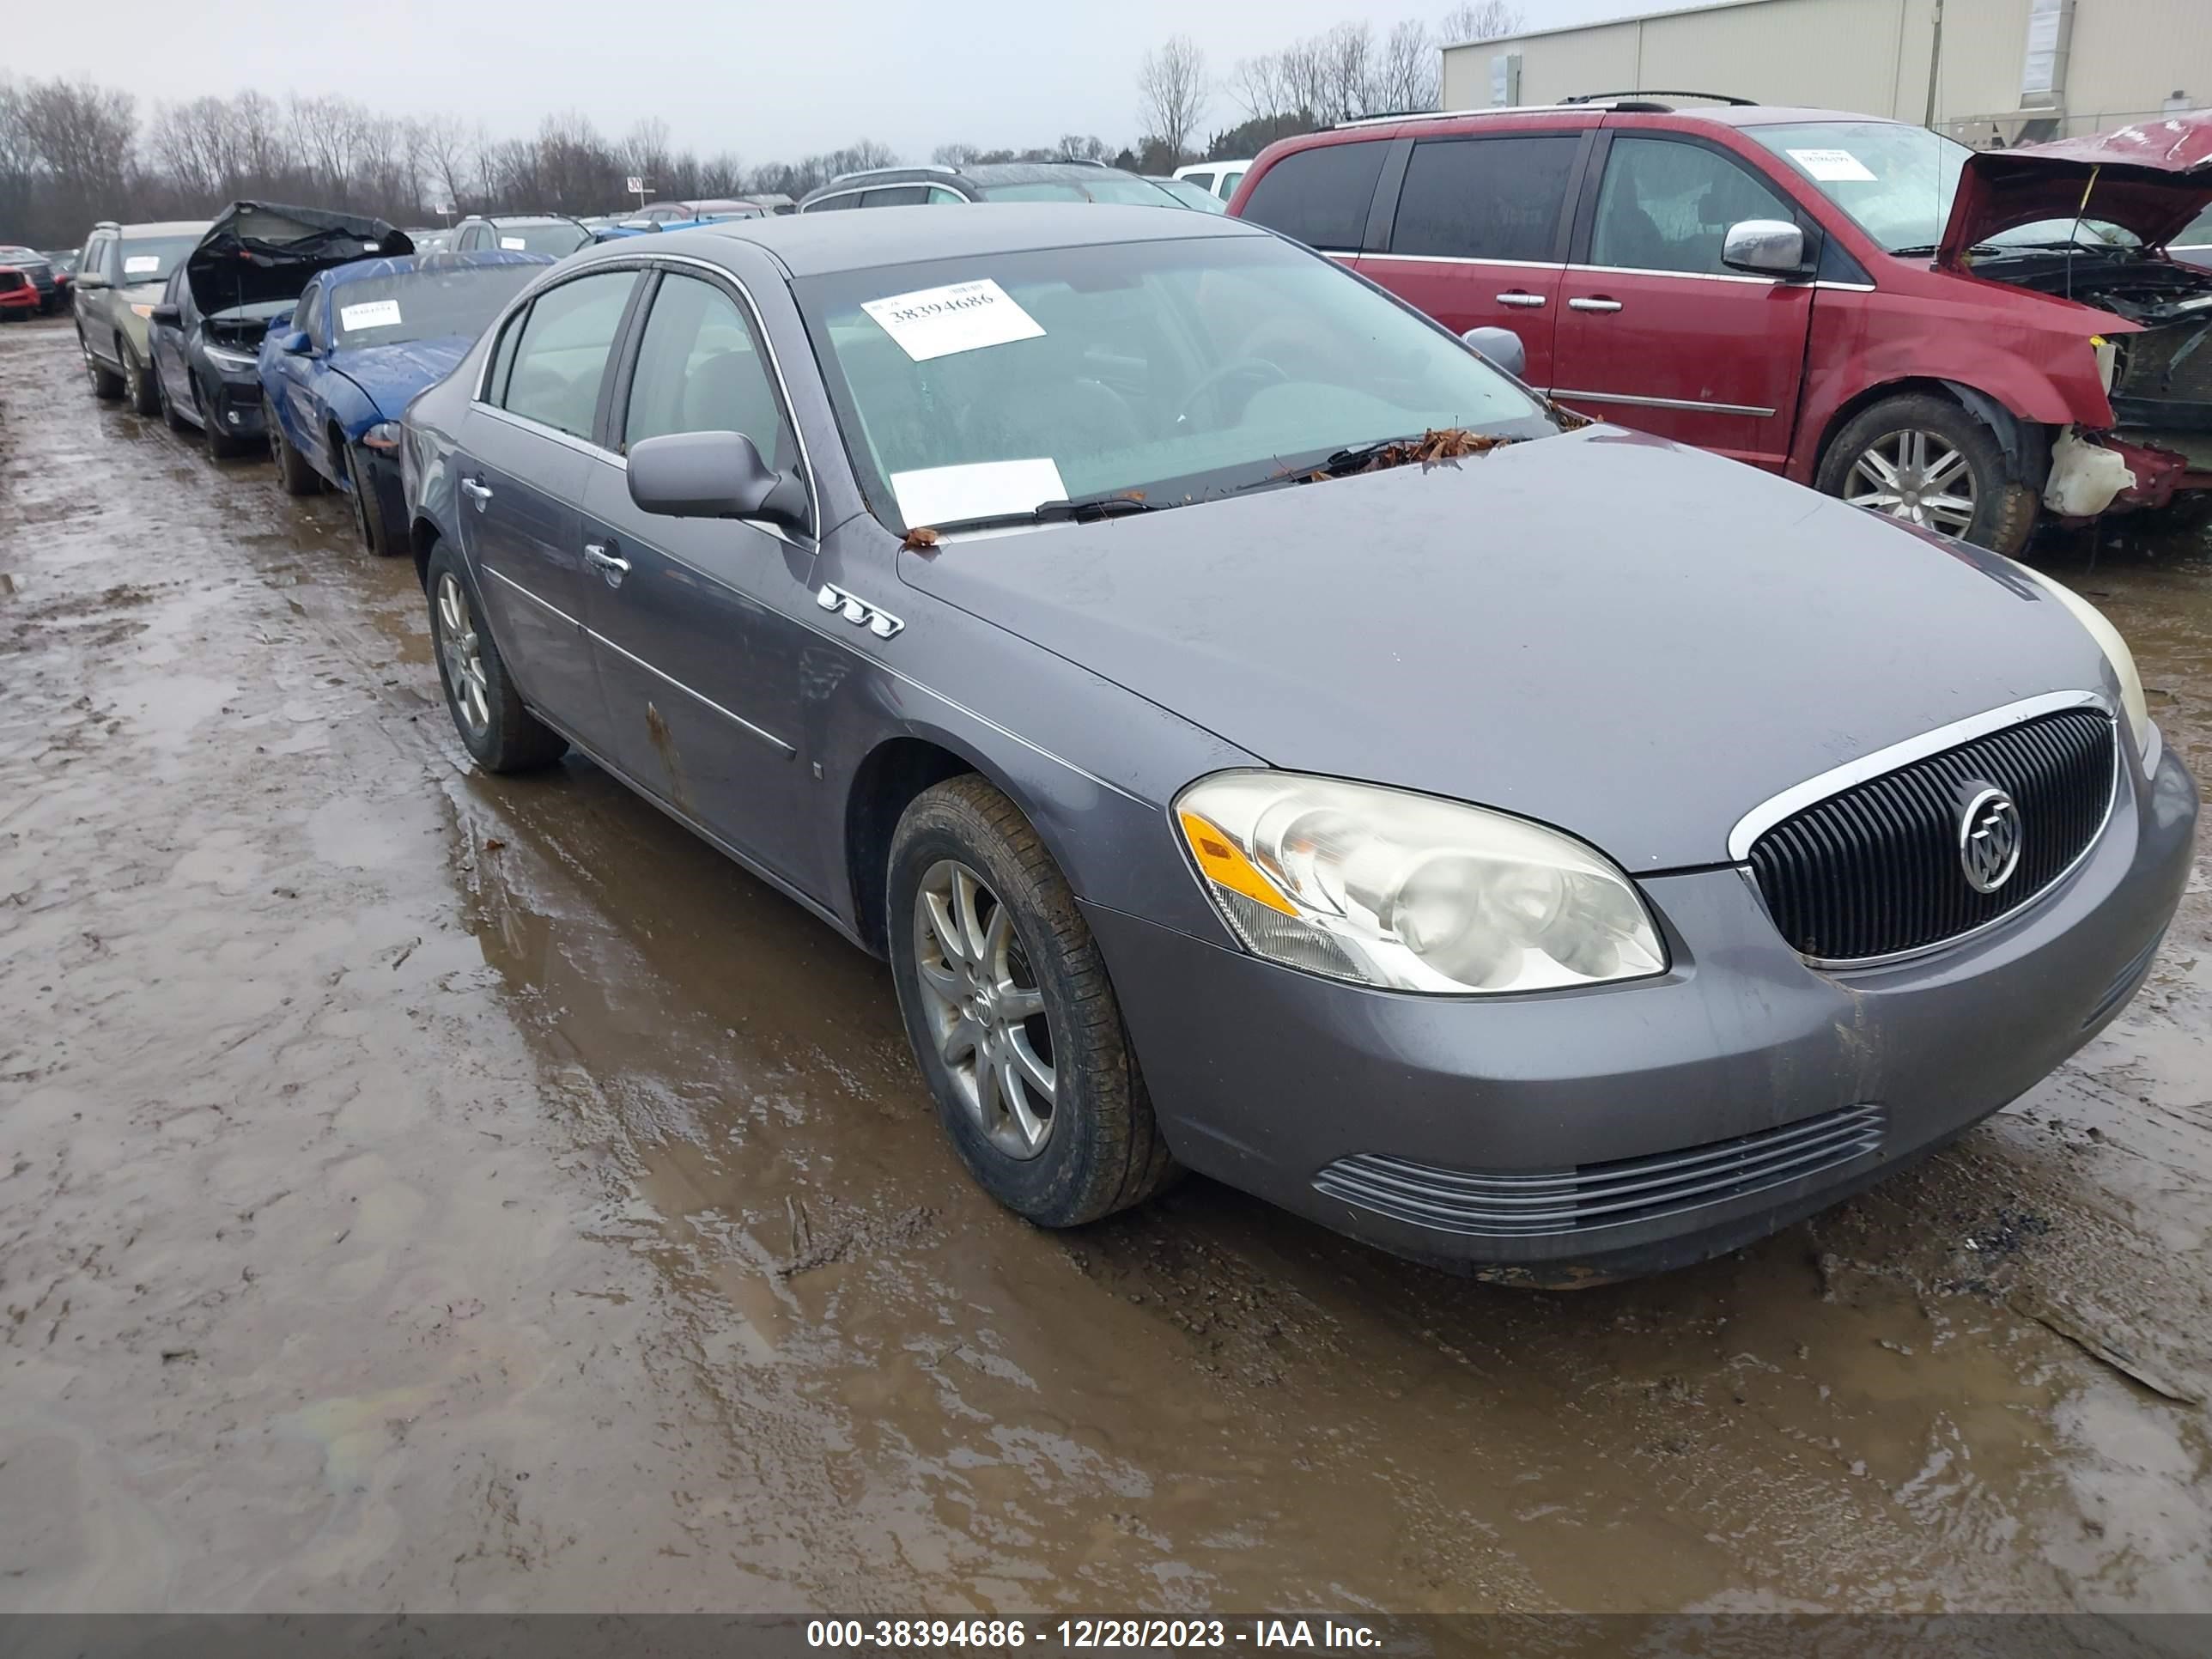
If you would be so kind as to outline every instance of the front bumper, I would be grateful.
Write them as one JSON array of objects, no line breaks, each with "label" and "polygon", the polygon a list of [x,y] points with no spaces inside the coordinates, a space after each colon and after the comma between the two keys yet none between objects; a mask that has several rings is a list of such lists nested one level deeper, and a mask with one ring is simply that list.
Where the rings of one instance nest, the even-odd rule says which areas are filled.
[{"label": "front bumper", "polygon": [[[2144,976],[2188,876],[2197,806],[2195,781],[2168,750],[2148,781],[2136,766],[2092,854],[2051,891],[1970,943],[1885,969],[1841,975],[1814,970],[1782,942],[1743,872],[1724,867],[1641,881],[1668,936],[1674,965],[1663,977],[1613,987],[1496,1000],[1422,998],[1340,985],[1204,943],[1120,912],[1087,906],[1169,1145],[1183,1164],[1358,1238],[1410,1258],[1521,1283],[1569,1285],[1681,1267],[1751,1242],[1834,1202],[1960,1133],[2033,1086],[2119,1012]],[[1788,1147],[1795,1139],[1844,1155],[1807,1162],[1761,1153],[1756,1176],[1668,1210],[1625,1205],[1510,1231],[1437,1201],[1438,1194],[1523,1192],[1557,1194],[1651,1187],[1637,1164],[1717,1169],[1742,1145]],[[1344,1196],[1395,1185],[1414,1199],[1376,1203]]]},{"label": "front bumper", "polygon": [[238,368],[210,364],[215,371],[214,398],[203,411],[207,421],[226,435],[243,441],[266,437],[265,401],[258,378],[252,366]]}]

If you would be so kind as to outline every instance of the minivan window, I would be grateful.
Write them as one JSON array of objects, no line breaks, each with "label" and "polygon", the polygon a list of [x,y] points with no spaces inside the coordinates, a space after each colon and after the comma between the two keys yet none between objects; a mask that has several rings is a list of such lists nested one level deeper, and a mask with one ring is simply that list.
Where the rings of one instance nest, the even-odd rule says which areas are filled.
[{"label": "minivan window", "polygon": [[1751,218],[1796,222],[1795,213],[1773,191],[1724,154],[1699,144],[1616,134],[1608,154],[1591,234],[1589,263],[1605,267],[1700,274],[1729,274],[1720,258],[1729,225]]},{"label": "minivan window", "polygon": [[545,291],[537,298],[524,325],[505,390],[503,406],[510,412],[579,438],[590,439],[605,367],[636,279],[635,270],[623,270],[586,275]]},{"label": "minivan window", "polygon": [[1241,216],[1318,249],[1357,250],[1362,246],[1367,218],[1387,147],[1384,142],[1368,140],[1317,145],[1287,155],[1264,173],[1250,191]]},{"label": "minivan window", "polygon": [[1557,258],[1556,235],[1579,138],[1575,133],[1445,139],[1418,143],[1409,158],[1392,234],[1391,252],[1402,254],[1547,263]]},{"label": "minivan window", "polygon": [[784,429],[769,369],[739,306],[720,286],[700,278],[673,273],[665,276],[653,304],[638,352],[623,427],[623,448],[649,437],[698,431],[736,431],[751,439],[762,456],[774,465],[785,447]]}]

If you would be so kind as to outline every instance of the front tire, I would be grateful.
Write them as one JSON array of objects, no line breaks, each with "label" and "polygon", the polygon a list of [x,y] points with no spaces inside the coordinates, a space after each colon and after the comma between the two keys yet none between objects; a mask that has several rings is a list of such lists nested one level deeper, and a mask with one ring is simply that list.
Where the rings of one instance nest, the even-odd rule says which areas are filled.
[{"label": "front tire", "polygon": [[357,445],[343,448],[357,531],[369,553],[379,557],[389,557],[397,550],[385,523],[381,503],[374,490],[370,470]]},{"label": "front tire", "polygon": [[441,541],[432,552],[427,572],[434,653],[456,732],[477,763],[493,774],[538,769],[558,761],[568,750],[567,741],[530,714],[508,676],[483,614],[474,586],[456,550]]},{"label": "front tire", "polygon": [[166,383],[156,372],[155,378],[156,394],[160,412],[165,422],[171,430],[182,434],[191,431],[191,424],[179,411],[167,391]]},{"label": "front tire", "polygon": [[1852,418],[1837,434],[1822,458],[1814,477],[1818,489],[1856,505],[2009,555],[2026,544],[2039,506],[2036,491],[2010,477],[2003,447],[1987,424],[1952,400],[1931,392],[1884,398]]},{"label": "front tire", "polygon": [[125,397],[129,407],[140,416],[154,416],[161,412],[159,397],[154,379],[128,340],[119,338],[118,342],[118,355],[123,366]]},{"label": "front tire", "polygon": [[276,418],[274,404],[264,400],[264,423],[270,434],[282,488],[289,495],[307,496],[320,493],[325,486],[321,477],[302,454],[292,444]]},{"label": "front tire", "polygon": [[891,963],[902,1015],[945,1127],[973,1177],[996,1200],[1041,1226],[1064,1228],[1091,1221],[1150,1198],[1177,1173],[1149,1102],[1101,955],[1064,878],[1018,808],[981,777],[969,774],[927,789],[906,809],[895,834],[887,875]]}]

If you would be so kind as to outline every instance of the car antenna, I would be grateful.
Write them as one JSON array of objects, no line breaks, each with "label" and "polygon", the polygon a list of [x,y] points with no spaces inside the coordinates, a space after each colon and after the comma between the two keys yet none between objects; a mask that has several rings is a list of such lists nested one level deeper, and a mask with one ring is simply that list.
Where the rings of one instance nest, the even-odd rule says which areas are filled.
[{"label": "car antenna", "polygon": [[2074,225],[2069,235],[2065,270],[2065,297],[2070,301],[2072,298],[2071,285],[2075,257],[2078,250],[2081,226],[2086,217],[2086,209],[2101,170],[2101,164],[2094,165],[2085,187]]}]

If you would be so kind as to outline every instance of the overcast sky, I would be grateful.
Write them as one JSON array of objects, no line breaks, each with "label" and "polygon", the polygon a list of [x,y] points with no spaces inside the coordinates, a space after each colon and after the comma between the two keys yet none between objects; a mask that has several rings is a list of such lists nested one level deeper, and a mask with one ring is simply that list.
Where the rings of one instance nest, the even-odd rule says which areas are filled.
[{"label": "overcast sky", "polygon": [[[1380,31],[1407,15],[1433,23],[1449,3],[1361,6],[1357,0],[966,0],[956,6],[900,0],[816,0],[816,3],[702,3],[694,0],[397,0],[331,6],[307,0],[221,0],[202,9],[166,0],[44,0],[8,13],[0,70],[17,76],[88,76],[137,94],[143,117],[153,103],[253,88],[270,94],[341,92],[395,115],[455,111],[503,137],[531,131],[547,111],[580,109],[611,137],[648,114],[665,118],[678,148],[736,151],[748,164],[825,150],[866,136],[918,161],[943,142],[1018,146],[1049,143],[1063,132],[1093,132],[1118,144],[1137,135],[1137,64],[1146,49],[1179,31],[1193,35],[1218,76],[1237,60],[1364,13]],[[1519,0],[1532,28],[1656,9],[1663,0]],[[1206,125],[1225,128],[1242,113],[1224,93],[1215,94]]]}]

